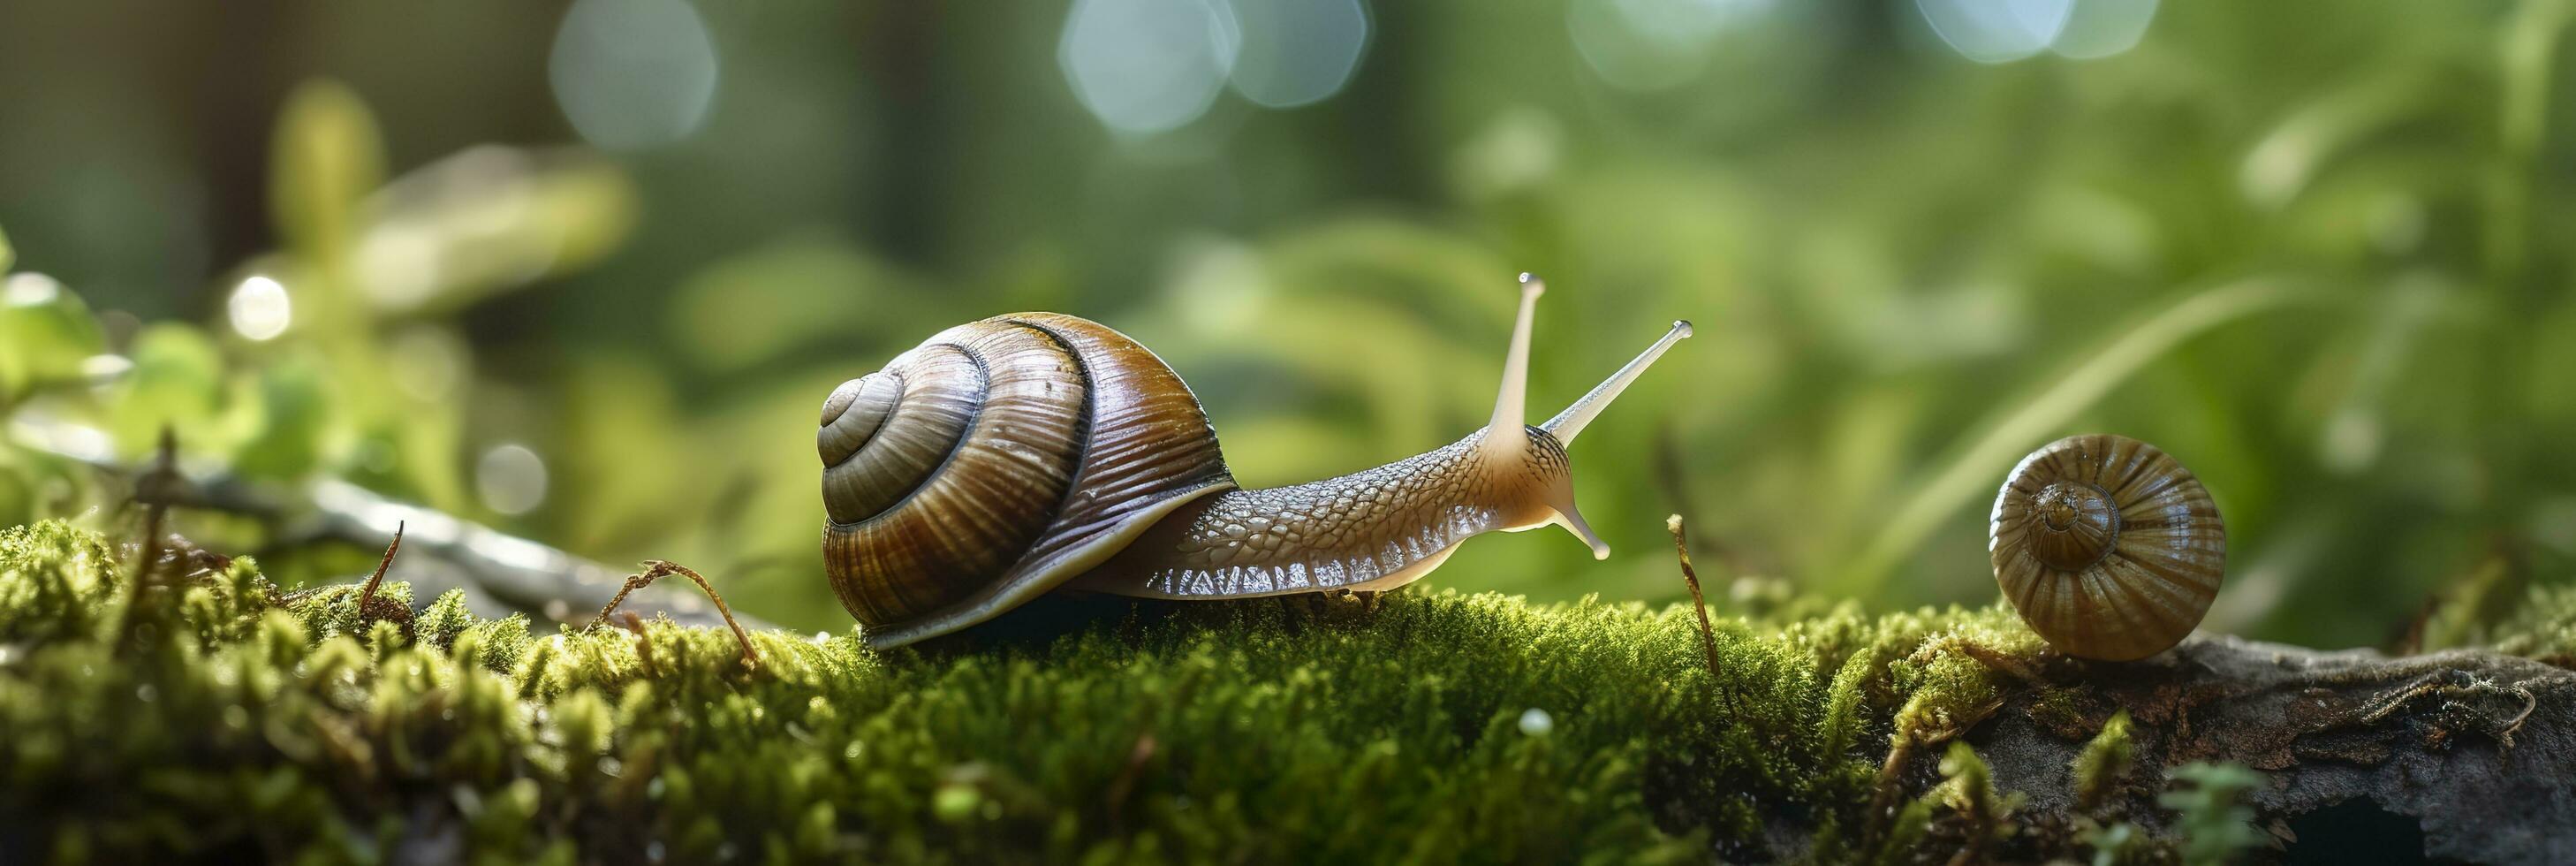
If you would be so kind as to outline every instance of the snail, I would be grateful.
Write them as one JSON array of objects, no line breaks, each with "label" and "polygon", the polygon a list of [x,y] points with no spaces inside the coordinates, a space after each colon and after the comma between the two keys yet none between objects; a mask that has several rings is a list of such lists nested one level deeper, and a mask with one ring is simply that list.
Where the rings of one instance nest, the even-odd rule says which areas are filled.
[{"label": "snail", "polygon": [[1224,599],[1343,590],[1383,590],[1415,580],[1437,567],[1466,537],[1563,525],[1604,559],[1609,551],[1575,509],[1566,447],[1633,381],[1692,328],[1685,320],[1574,404],[1536,427],[1523,423],[1525,384],[1533,312],[1544,285],[1525,273],[1501,386],[1489,425],[1449,445],[1377,468],[1297,486],[1247,490],[1235,483],[1195,394],[1155,354],[1112,328],[1066,314],[1027,313],[998,316],[946,329],[872,373],[843,383],[824,401],[818,437],[827,520],[822,545],[829,582],[872,646],[893,647],[967,628],[1058,588],[1148,598]]},{"label": "snail", "polygon": [[2000,491],[1991,515],[1990,552],[1996,579],[2022,619],[2054,648],[2071,655],[2110,662],[2146,658],[2178,644],[2203,619],[2223,580],[2226,529],[2214,502],[2198,479],[2167,453],[2143,442],[2113,434],[2069,436],[2039,448],[2013,469]]}]

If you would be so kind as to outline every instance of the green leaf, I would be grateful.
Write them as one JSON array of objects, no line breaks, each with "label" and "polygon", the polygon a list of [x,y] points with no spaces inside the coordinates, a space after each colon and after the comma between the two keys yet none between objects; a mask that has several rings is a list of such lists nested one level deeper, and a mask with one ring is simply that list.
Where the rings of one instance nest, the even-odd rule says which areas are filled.
[{"label": "green leaf", "polygon": [[375,308],[401,312],[443,312],[538,279],[581,269],[620,246],[632,228],[640,205],[633,182],[622,169],[606,160],[576,152],[534,152],[495,146],[472,148],[407,174],[385,187],[369,202],[369,216],[357,240],[354,276]]},{"label": "green leaf", "polygon": [[333,261],[344,255],[353,234],[354,215],[358,202],[382,183],[384,158],[377,126],[368,108],[352,89],[332,79],[315,79],[300,86],[286,99],[272,144],[270,201],[277,228],[294,250],[319,261]]},{"label": "green leaf", "polygon": [[2198,866],[2238,862],[2240,854],[2266,841],[2264,834],[2251,825],[2257,815],[2241,803],[2241,793],[2266,783],[2264,775],[2237,764],[2196,762],[2172,769],[2169,775],[2175,780],[2193,785],[2159,795],[2159,804],[2178,812],[2174,824],[2183,840],[2179,852],[2183,863]]},{"label": "green leaf", "polygon": [[0,231],[0,274],[5,274],[14,260],[14,251],[10,245],[5,231]]},{"label": "green leaf", "polygon": [[233,458],[235,469],[243,474],[271,478],[297,478],[311,471],[321,463],[323,439],[331,417],[323,373],[309,356],[293,356],[281,360],[259,374],[254,386],[256,415],[250,436]]},{"label": "green leaf", "polygon": [[0,400],[11,400],[36,384],[79,377],[84,360],[103,351],[104,339],[98,323],[78,296],[52,278],[28,272],[0,280]]},{"label": "green leaf", "polygon": [[166,425],[200,439],[199,431],[212,429],[220,411],[224,389],[224,362],[216,343],[201,330],[184,324],[166,323],[149,326],[136,337],[130,355],[133,368],[116,389],[110,411],[111,429],[122,452],[131,457],[147,453],[153,446],[157,431]]}]

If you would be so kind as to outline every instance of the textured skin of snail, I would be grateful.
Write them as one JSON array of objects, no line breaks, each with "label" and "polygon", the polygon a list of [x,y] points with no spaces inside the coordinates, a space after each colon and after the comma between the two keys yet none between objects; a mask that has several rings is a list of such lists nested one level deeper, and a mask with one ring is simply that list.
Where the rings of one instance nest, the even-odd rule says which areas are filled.
[{"label": "textured skin of snail", "polygon": [[2141,660],[2178,644],[2204,617],[2223,580],[2226,529],[2213,500],[2195,476],[2164,452],[2138,440],[2107,434],[2072,436],[2047,444],[2024,459],[2005,481],[1991,514],[1990,552],[1997,581],[2024,621],[2056,649],[2071,655],[2109,661]]},{"label": "textured skin of snail", "polygon": [[1521,452],[1522,468],[1488,467],[1477,459],[1486,430],[1434,451],[1357,473],[1291,487],[1229,491],[1184,507],[1099,570],[1076,581],[1075,586],[1161,598],[1246,597],[1401,584],[1440,565],[1461,540],[1489,531],[1544,526],[1553,515],[1516,504],[1531,501],[1526,492],[1514,489],[1530,480],[1565,476],[1566,456],[1552,435],[1536,427],[1524,427],[1531,446]]}]

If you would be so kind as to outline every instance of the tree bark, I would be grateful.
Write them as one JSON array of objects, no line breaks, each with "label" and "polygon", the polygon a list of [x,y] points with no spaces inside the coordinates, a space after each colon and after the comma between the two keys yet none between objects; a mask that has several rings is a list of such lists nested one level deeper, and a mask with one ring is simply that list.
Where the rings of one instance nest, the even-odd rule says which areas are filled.
[{"label": "tree bark", "polygon": [[[2171,836],[2170,815],[2155,803],[2171,768],[2198,761],[2238,763],[2259,771],[2269,783],[2247,795],[2259,828],[2273,836],[2272,856],[2299,858],[2360,840],[2382,840],[2364,856],[2376,862],[2576,863],[2576,671],[2537,660],[2469,649],[2394,659],[2369,650],[2328,651],[2210,636],[2136,663],[2103,663],[2057,657],[2026,665],[1998,664],[2016,683],[1995,711],[1964,738],[1989,765],[1996,790],[2022,792],[2028,798],[2015,814],[2029,855],[2056,856],[2046,839],[2079,824],[2071,761],[2116,710],[2131,714],[2134,763],[2108,808],[2152,834]],[[1938,749],[1916,748],[1903,760],[1902,781],[1916,795],[1940,781]]]}]

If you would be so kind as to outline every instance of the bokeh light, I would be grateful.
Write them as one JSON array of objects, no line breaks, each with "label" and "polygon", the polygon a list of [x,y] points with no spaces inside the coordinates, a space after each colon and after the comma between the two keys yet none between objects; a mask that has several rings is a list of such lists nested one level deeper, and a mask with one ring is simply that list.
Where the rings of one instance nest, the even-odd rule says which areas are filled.
[{"label": "bokeh light", "polygon": [[1244,40],[1230,78],[1234,90],[1254,103],[1272,108],[1287,108],[1319,102],[1341,90],[1357,68],[1368,41],[1371,21],[1358,0],[1234,0],[1231,6],[1240,24]]},{"label": "bokeh light", "polygon": [[545,500],[549,484],[548,470],[543,460],[531,449],[519,443],[506,443],[487,450],[477,461],[475,479],[477,493],[484,505],[494,511],[506,515],[520,515],[532,511]]},{"label": "bokeh light", "polygon": [[2141,41],[2158,8],[2158,0],[1917,0],[1917,5],[1935,35],[1961,55],[1979,63],[1998,64],[2024,59],[2045,51],[2071,59],[2086,60],[2110,57],[2131,50]]},{"label": "bokeh light", "polygon": [[271,277],[255,275],[243,280],[234,290],[227,301],[228,318],[235,331],[250,340],[265,341],[273,339],[284,333],[292,322],[292,303],[283,286]]},{"label": "bokeh light", "polygon": [[57,280],[45,274],[29,272],[10,275],[0,282],[0,307],[34,307],[54,304],[62,292],[62,286]]},{"label": "bokeh light", "polygon": [[1659,90],[1676,86],[1699,76],[1718,47],[1719,38],[1731,29],[1758,18],[1772,9],[1775,0],[1573,0],[1567,7],[1567,28],[1580,55],[1606,83],[1629,90]]},{"label": "bokeh light", "polygon": [[2158,0],[2076,0],[2064,25],[2050,45],[2051,52],[2073,59],[2099,59],[2123,53],[2136,46],[2143,37],[2158,8]]},{"label": "bokeh light", "polygon": [[1133,134],[1152,134],[1185,126],[1207,112],[1232,71],[1242,43],[1242,30],[1230,6],[1220,0],[1077,0],[1068,14],[1058,52],[1059,63],[1078,100],[1104,124],[1116,131]]},{"label": "bokeh light", "polygon": [[1918,6],[1936,35],[1964,57],[1980,63],[1995,64],[2024,59],[2047,49],[2067,26],[2076,0],[1918,0]]},{"label": "bokeh light", "polygon": [[686,137],[704,122],[712,104],[718,78],[718,58],[707,28],[698,13],[683,0],[578,0],[565,15],[554,43],[549,66],[550,84],[567,118],[586,141],[612,149],[640,149],[666,144]]},{"label": "bokeh light", "polygon": [[440,284],[440,238],[433,232],[419,227],[396,225],[369,232],[357,247],[356,266],[364,277],[362,285],[378,303],[389,309],[407,309],[416,307],[431,297]]}]

